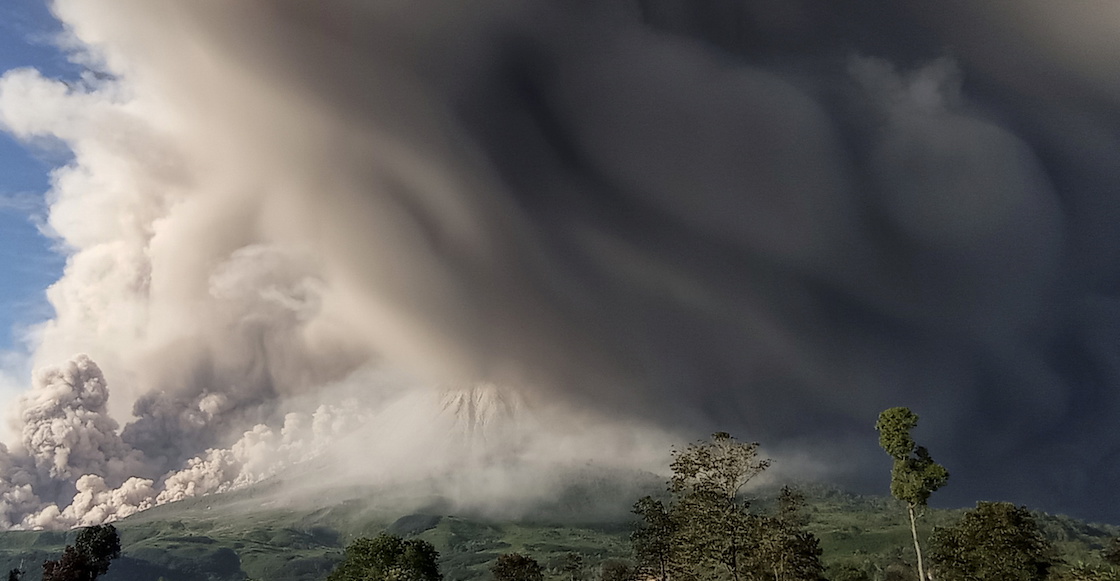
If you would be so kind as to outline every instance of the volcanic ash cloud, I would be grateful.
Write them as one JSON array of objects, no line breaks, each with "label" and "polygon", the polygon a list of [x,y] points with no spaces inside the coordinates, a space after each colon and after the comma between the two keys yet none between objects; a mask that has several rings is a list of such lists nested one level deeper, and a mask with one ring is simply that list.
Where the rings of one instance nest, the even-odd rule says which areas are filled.
[{"label": "volcanic ash cloud", "polygon": [[[673,434],[729,430],[812,465],[829,457],[851,461],[830,467],[869,489],[881,458],[866,428],[881,408],[908,404],[923,415],[930,446],[952,470],[960,500],[1001,495],[1067,512],[1116,510],[1102,501],[1115,486],[1120,375],[1110,330],[1120,324],[1111,285],[1120,273],[1117,232],[1118,87],[1084,54],[1120,56],[1088,34],[1116,13],[1114,3],[1089,0],[1070,10],[1033,0],[1012,14],[998,1],[939,4],[869,0],[839,6],[798,0],[585,2],[295,1],[58,0],[51,5],[68,29],[64,44],[92,73],[64,82],[25,69],[0,78],[0,125],[20,140],[70,150],[74,158],[53,173],[47,229],[68,255],[64,276],[47,291],[57,315],[37,330],[39,374],[15,421],[22,440],[0,456],[5,526],[60,526],[116,517],[149,504],[242,486],[316,453],[335,457],[340,481],[361,451],[345,433],[383,441],[367,474],[429,475],[456,454],[433,454],[422,468],[408,462],[421,444],[452,451],[450,434],[472,434],[469,458],[508,457],[547,464],[610,451],[644,466]],[[445,419],[456,414],[499,422],[484,426]],[[446,397],[442,385],[468,386]]]}]

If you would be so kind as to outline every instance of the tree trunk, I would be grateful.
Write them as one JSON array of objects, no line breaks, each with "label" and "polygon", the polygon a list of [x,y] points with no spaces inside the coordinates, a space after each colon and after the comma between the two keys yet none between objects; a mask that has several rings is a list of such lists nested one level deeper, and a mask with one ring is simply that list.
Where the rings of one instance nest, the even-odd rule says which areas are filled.
[{"label": "tree trunk", "polygon": [[738,561],[737,554],[733,552],[731,558],[731,562],[728,564],[729,566],[733,581],[739,581],[739,573],[737,565]]},{"label": "tree trunk", "polygon": [[908,511],[910,522],[910,526],[913,538],[917,561],[919,581],[926,581],[924,570],[922,554],[916,529],[915,506],[912,504],[908,504]]}]

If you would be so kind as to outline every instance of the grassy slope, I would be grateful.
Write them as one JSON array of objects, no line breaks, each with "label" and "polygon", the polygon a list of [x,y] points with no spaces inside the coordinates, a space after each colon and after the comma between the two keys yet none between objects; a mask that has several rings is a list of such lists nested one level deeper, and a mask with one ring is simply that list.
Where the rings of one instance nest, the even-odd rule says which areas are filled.
[{"label": "grassy slope", "polygon": [[[430,541],[439,549],[448,581],[486,579],[488,566],[500,553],[526,552],[553,569],[548,577],[559,580],[558,563],[569,550],[581,553],[590,575],[601,561],[629,557],[629,523],[620,510],[608,518],[567,518],[595,499],[585,498],[602,490],[598,485],[571,494],[532,519],[492,522],[476,516],[424,511],[403,517],[389,505],[361,497],[326,508],[303,508],[272,501],[254,491],[196,499],[159,507],[118,523],[125,556],[114,564],[106,580],[154,581],[161,577],[169,581],[240,581],[249,577],[263,581],[323,580],[342,553],[341,547],[357,536],[371,536],[385,530]],[[891,499],[850,495],[821,488],[809,490],[811,529],[821,538],[827,563],[849,563],[879,575],[894,561],[909,560],[910,535],[901,508]],[[0,566],[5,571],[24,562],[28,581],[37,581],[43,559],[58,555],[74,533],[34,532],[0,533]],[[1097,551],[1110,537],[1120,535],[1120,528],[1049,516],[1039,519],[1043,528],[1070,562],[1093,560]],[[922,528],[952,523],[962,511],[929,510]],[[628,508],[630,500],[617,500]]]}]

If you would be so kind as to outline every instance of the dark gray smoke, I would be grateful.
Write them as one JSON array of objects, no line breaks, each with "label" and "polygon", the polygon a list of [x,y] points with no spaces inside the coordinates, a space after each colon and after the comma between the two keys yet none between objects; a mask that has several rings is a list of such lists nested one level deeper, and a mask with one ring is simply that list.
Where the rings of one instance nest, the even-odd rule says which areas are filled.
[{"label": "dark gray smoke", "polygon": [[112,0],[96,5],[60,0],[55,5],[91,66],[108,73],[71,90],[26,71],[9,72],[0,86],[0,119],[16,136],[62,138],[77,158],[56,180],[50,223],[74,252],[65,276],[50,292],[59,315],[44,331],[38,359],[50,364],[81,350],[99,362],[137,416],[117,439],[145,458],[157,489],[166,470],[217,467],[236,436],[256,424],[279,426],[287,403],[368,368],[392,368],[440,381],[492,382],[516,389],[529,401],[627,427],[637,420],[694,435],[720,428],[769,445],[775,455],[827,463],[832,475],[867,489],[886,490],[887,458],[875,449],[874,420],[881,408],[906,404],[924,417],[918,436],[954,474],[943,503],[1000,498],[1101,519],[1120,518],[1108,496],[1120,483],[1118,413],[1120,218],[1120,80],[1113,74],[1120,9],[1111,1],[685,0],[470,2]]}]

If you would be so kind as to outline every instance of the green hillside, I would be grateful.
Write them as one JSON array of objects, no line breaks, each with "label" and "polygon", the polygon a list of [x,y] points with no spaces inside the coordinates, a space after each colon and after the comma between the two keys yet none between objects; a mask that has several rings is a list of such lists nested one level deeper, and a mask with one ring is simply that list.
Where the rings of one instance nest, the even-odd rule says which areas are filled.
[{"label": "green hillside", "polygon": [[[438,498],[406,498],[402,491],[347,490],[317,497],[350,498],[331,506],[315,507],[284,499],[267,486],[164,505],[116,523],[122,537],[123,556],[113,564],[105,580],[116,581],[230,581],[307,581],[324,579],[353,538],[386,532],[428,540],[438,548],[447,581],[487,579],[489,564],[504,552],[528,553],[549,568],[549,578],[560,581],[560,559],[570,551],[584,555],[584,579],[593,580],[602,561],[629,558],[630,506],[641,490],[656,491],[663,485],[654,475],[630,475],[625,479],[585,474],[546,505],[516,519],[491,520],[477,514],[455,514]],[[887,571],[909,560],[910,536],[901,506],[894,499],[855,495],[812,485],[805,489],[809,500],[810,528],[821,538],[825,562],[835,571],[842,564],[868,571],[874,579],[884,579]],[[57,556],[76,533],[44,532],[9,532],[0,534],[0,566],[5,570],[23,565],[27,581],[39,580],[42,560]],[[1120,535],[1119,527],[1091,524],[1064,517],[1039,514],[1040,525],[1069,562],[1092,561],[1109,538]],[[951,524],[964,512],[929,509],[922,528]],[[756,509],[765,511],[774,491],[757,491]],[[393,507],[425,505],[421,510],[409,509],[405,515]]]}]

